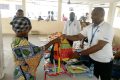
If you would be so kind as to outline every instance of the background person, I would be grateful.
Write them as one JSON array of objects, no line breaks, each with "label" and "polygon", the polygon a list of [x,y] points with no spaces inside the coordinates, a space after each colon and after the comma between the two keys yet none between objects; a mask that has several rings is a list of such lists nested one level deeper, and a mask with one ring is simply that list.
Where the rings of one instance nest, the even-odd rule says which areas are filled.
[{"label": "background person", "polygon": [[[79,33],[81,29],[80,22],[75,19],[75,13],[73,12],[71,12],[69,16],[69,20],[67,21],[66,22],[64,26],[63,33],[63,34],[70,35],[75,35]],[[74,41],[68,40],[72,47],[73,44],[73,42]]]}]

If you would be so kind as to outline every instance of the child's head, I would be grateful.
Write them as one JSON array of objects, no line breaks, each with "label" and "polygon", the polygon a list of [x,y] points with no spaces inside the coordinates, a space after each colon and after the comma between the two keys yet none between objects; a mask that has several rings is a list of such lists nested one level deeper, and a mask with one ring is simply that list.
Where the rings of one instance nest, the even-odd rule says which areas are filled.
[{"label": "child's head", "polygon": [[18,9],[16,13],[16,17],[24,17],[24,13],[22,9]]}]

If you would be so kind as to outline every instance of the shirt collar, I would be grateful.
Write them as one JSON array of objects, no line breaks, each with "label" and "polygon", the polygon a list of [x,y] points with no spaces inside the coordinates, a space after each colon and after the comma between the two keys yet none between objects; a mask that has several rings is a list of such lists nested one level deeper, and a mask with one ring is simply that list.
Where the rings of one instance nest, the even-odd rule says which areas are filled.
[{"label": "shirt collar", "polygon": [[104,23],[104,21],[103,21],[97,26],[102,26]]},{"label": "shirt collar", "polygon": [[[98,25],[96,26],[102,26],[104,23],[104,21],[103,21]],[[94,23],[93,24],[94,26]]]},{"label": "shirt collar", "polygon": [[71,22],[74,22],[75,20],[75,19],[72,21],[68,20]]}]

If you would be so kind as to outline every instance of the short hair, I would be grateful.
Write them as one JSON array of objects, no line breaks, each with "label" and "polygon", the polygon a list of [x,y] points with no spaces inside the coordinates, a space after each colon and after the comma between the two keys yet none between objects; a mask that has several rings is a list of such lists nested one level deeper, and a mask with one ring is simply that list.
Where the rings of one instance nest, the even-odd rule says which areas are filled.
[{"label": "short hair", "polygon": [[17,12],[23,12],[23,10],[22,9],[18,9]]},{"label": "short hair", "polygon": [[74,15],[75,17],[75,13],[73,12],[71,12],[70,15]]},{"label": "short hair", "polygon": [[105,12],[103,8],[101,7],[95,7],[93,11],[98,11],[100,13],[104,16],[105,14]]}]

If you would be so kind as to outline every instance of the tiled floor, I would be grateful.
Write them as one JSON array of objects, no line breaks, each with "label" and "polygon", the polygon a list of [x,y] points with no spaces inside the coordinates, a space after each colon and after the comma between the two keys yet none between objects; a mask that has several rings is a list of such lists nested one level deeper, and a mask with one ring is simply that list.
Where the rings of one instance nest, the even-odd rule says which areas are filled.
[{"label": "tiled floor", "polygon": [[[5,67],[5,74],[6,72],[4,79],[1,80],[13,80],[13,76],[14,66],[13,57],[11,49],[10,44],[12,41],[13,35],[4,35],[3,41],[4,47],[4,53]],[[90,78],[87,76],[86,76],[79,74],[74,75],[74,78],[71,78],[66,75],[62,74],[64,75],[60,75],[55,77],[49,77],[49,79],[47,80],[96,80],[92,78]],[[29,37],[29,41],[36,45],[40,46],[43,45],[47,38],[48,37],[42,36],[30,35]],[[43,67],[44,61],[43,58],[38,68],[37,73],[37,80],[44,80],[44,72]]]}]

